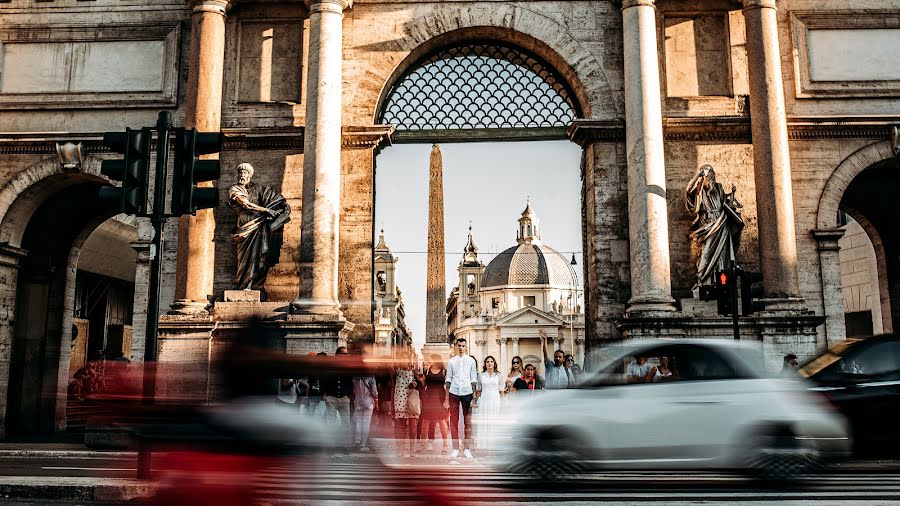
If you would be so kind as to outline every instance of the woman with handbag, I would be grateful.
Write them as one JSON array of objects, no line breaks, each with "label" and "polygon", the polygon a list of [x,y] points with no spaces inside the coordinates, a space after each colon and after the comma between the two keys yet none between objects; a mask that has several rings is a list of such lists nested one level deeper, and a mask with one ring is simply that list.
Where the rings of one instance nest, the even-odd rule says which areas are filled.
[{"label": "woman with handbag", "polygon": [[394,418],[395,436],[400,445],[401,452],[406,443],[409,450],[403,456],[408,457],[416,452],[418,418],[421,413],[421,402],[417,388],[418,384],[411,355],[407,354],[405,358],[405,364],[396,369],[394,377]]}]

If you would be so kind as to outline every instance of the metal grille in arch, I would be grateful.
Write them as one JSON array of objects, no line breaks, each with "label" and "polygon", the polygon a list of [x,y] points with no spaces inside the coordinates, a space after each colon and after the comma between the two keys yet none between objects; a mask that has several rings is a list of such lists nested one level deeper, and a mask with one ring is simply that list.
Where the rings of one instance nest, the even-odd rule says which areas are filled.
[{"label": "metal grille in arch", "polygon": [[555,127],[567,126],[578,116],[571,91],[565,81],[543,62],[519,49],[501,44],[481,43],[453,47],[432,55],[415,66],[394,85],[389,94],[383,112],[381,122],[395,125],[398,130],[420,130]]}]

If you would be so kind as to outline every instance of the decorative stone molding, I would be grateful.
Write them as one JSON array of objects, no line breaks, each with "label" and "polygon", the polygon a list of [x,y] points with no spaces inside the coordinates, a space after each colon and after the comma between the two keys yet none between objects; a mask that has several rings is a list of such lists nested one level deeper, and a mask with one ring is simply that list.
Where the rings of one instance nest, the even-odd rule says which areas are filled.
[{"label": "decorative stone molding", "polygon": [[12,246],[7,242],[0,242],[0,266],[5,267],[11,267],[17,269],[19,268],[21,260],[27,256],[28,252],[26,249]]},{"label": "decorative stone molding", "polygon": [[193,12],[211,12],[220,14],[224,16],[237,2],[237,0],[188,0],[188,3]]},{"label": "decorative stone molding", "polygon": [[379,150],[392,144],[394,131],[394,126],[390,125],[374,125],[370,126],[347,126],[342,129],[342,149],[372,149]]},{"label": "decorative stone molding", "polygon": [[748,117],[704,117],[702,118],[664,118],[663,122],[664,134],[664,140],[671,141],[709,140],[718,141],[737,141],[750,142],[751,136],[751,125]]},{"label": "decorative stone molding", "polygon": [[61,166],[64,171],[78,171],[80,168],[83,161],[82,144],[80,143],[67,142],[63,144],[56,142],[56,150]]},{"label": "decorative stone molding", "polygon": [[247,129],[221,129],[225,136],[224,149],[231,150],[295,150],[299,153],[303,153],[305,131],[303,127],[263,131]]},{"label": "decorative stone molding", "polygon": [[840,249],[838,242],[845,234],[845,230],[840,228],[836,228],[834,229],[822,229],[812,230],[811,232],[817,242],[817,251],[839,251]]},{"label": "decorative stone molding", "polygon": [[645,6],[648,7],[655,7],[655,0],[622,0],[622,10],[633,7]]},{"label": "decorative stone molding", "polygon": [[568,129],[566,133],[568,139],[582,147],[586,147],[597,142],[624,142],[625,138],[625,129],[623,120],[598,120],[580,119],[574,121]]},{"label": "decorative stone molding", "polygon": [[766,8],[777,9],[776,0],[743,0],[743,5],[745,10],[752,9]]},{"label": "decorative stone molding", "polygon": [[316,12],[330,12],[341,13],[345,10],[352,7],[353,0],[305,0],[304,2],[311,13]]}]

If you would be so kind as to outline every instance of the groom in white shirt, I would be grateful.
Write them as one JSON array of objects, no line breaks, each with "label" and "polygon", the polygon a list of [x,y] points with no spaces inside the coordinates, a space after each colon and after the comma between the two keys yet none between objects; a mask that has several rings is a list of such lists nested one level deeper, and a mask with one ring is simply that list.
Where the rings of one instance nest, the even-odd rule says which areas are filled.
[{"label": "groom in white shirt", "polygon": [[450,410],[451,416],[450,425],[454,449],[450,455],[451,459],[458,457],[460,452],[459,427],[460,408],[462,408],[464,423],[463,453],[466,458],[474,458],[469,448],[470,444],[471,424],[470,412],[477,381],[477,366],[474,358],[467,354],[467,344],[465,339],[461,338],[455,342],[456,354],[449,360],[445,385],[445,397],[444,408]]}]

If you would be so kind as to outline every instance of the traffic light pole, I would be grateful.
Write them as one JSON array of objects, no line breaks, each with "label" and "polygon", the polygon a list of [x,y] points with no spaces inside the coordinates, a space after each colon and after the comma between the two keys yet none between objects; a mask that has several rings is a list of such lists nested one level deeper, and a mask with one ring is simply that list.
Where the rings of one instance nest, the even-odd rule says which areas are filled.
[{"label": "traffic light pole", "polygon": [[169,132],[172,128],[171,112],[163,111],[159,113],[156,129],[158,134],[157,141],[156,164],[155,180],[153,202],[153,209],[149,216],[154,229],[154,235],[151,248],[152,253],[148,297],[144,360],[143,389],[142,396],[145,404],[152,404],[155,395],[156,375],[156,367],[158,346],[159,298],[162,261],[162,231],[166,217],[165,212],[166,180],[169,144]]},{"label": "traffic light pole", "polygon": [[732,319],[734,340],[740,340],[739,319],[741,314],[738,308],[738,284],[740,268],[738,267],[732,261],[731,274],[732,281],[730,285],[730,296],[732,303]]}]

